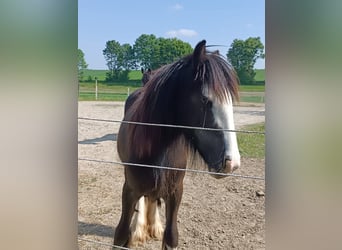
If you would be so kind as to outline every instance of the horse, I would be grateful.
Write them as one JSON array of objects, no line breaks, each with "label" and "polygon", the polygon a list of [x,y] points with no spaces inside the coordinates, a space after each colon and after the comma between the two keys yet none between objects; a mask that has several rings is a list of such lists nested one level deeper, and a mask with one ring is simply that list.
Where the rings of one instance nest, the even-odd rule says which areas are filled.
[{"label": "horse", "polygon": [[[238,90],[239,80],[233,67],[220,55],[216,52],[206,51],[206,41],[204,40],[197,44],[192,54],[188,55],[173,63],[161,67],[144,87],[139,89],[130,95],[126,101],[123,122],[120,126],[117,139],[117,148],[119,156],[124,165],[124,172],[125,180],[122,190],[122,209],[121,216],[114,235],[114,245],[128,247],[143,243],[150,238],[156,238],[162,240],[162,249],[177,249],[178,243],[177,216],[183,193],[183,182],[185,171],[161,168],[150,168],[145,165],[155,165],[185,170],[192,157],[198,155],[206,165],[210,173],[231,173],[240,166],[240,156],[235,132],[229,130],[234,130],[233,107],[233,102],[239,99]],[[165,230],[160,219],[159,212],[161,199],[165,204]],[[153,126],[128,122],[134,122],[191,126],[191,128],[160,126]],[[200,130],[192,127],[213,128],[217,130]],[[218,179],[223,175],[213,175]],[[140,166],[130,164],[146,164]]]},{"label": "horse", "polygon": [[154,73],[149,67],[147,71],[144,71],[143,67],[142,69],[141,67],[141,71],[143,75],[141,81],[143,86],[149,81],[152,76],[153,76]]}]

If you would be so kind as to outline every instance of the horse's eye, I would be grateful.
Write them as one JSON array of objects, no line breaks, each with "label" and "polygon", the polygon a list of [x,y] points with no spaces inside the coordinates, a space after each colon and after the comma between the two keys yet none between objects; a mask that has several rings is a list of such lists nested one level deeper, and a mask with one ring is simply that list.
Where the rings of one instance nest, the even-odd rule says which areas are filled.
[{"label": "horse's eye", "polygon": [[203,104],[207,104],[209,100],[207,97],[203,96],[202,95],[202,100],[201,100]]},{"label": "horse's eye", "polygon": [[201,102],[202,100],[202,102],[206,107],[211,108],[212,107],[212,103],[207,97],[203,96]]}]

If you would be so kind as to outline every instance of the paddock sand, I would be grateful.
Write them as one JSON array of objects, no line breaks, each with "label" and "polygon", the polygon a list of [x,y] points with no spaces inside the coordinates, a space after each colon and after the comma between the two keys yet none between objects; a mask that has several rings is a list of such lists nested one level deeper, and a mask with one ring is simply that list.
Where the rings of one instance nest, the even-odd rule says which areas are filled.
[{"label": "paddock sand", "polygon": [[[257,180],[229,177],[217,180],[207,174],[187,173],[184,182],[184,193],[178,216],[179,242],[178,249],[265,249],[265,196],[257,194],[265,191],[265,184],[263,180]],[[79,183],[78,196],[78,218],[79,238],[97,241],[107,244],[112,244],[115,227],[118,223],[121,210],[121,191],[123,183],[123,167],[119,165],[84,161],[79,161],[78,168]],[[79,120],[78,129],[78,140],[79,158],[84,158],[108,161],[119,161],[116,149],[116,139],[119,123],[111,123]],[[121,120],[123,116],[123,102],[79,102],[79,117],[84,117]],[[235,121],[237,128],[249,124],[261,122],[265,120],[263,105],[244,105],[235,107]],[[257,176],[265,176],[265,159],[242,158],[242,165],[235,173],[239,174]],[[83,241],[79,241],[79,249],[111,249],[111,247]],[[132,249],[161,249],[161,241],[151,239],[143,246],[139,246]],[[162,203],[162,219],[164,220],[164,207]]]}]

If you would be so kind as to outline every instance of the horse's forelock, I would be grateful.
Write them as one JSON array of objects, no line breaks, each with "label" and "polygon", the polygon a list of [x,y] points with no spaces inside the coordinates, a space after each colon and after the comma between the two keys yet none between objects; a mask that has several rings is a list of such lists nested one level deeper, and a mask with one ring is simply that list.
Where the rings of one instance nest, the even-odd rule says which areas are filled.
[{"label": "horse's forelock", "polygon": [[202,79],[203,84],[207,85],[208,90],[212,92],[221,102],[225,101],[230,95],[233,101],[239,101],[239,93],[238,91],[239,81],[236,73],[232,66],[220,55],[216,53],[207,53],[205,60],[201,67],[204,68],[199,70],[205,73],[203,73],[203,81]]}]

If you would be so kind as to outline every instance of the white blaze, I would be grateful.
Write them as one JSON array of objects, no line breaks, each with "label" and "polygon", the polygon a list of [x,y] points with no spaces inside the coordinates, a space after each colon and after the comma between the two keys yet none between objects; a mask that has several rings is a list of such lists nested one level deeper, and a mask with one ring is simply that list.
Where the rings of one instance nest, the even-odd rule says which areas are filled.
[{"label": "white blaze", "polygon": [[[230,96],[229,92],[227,98],[225,98],[224,102],[221,102],[210,93],[208,89],[204,89],[203,94],[208,97],[209,100],[212,101],[212,110],[215,121],[219,128],[231,130],[235,130],[235,127],[233,113],[233,103],[231,95]],[[236,168],[240,166],[240,155],[237,141],[236,132],[223,131],[226,151],[224,156],[228,156],[231,160],[231,167]]]}]

